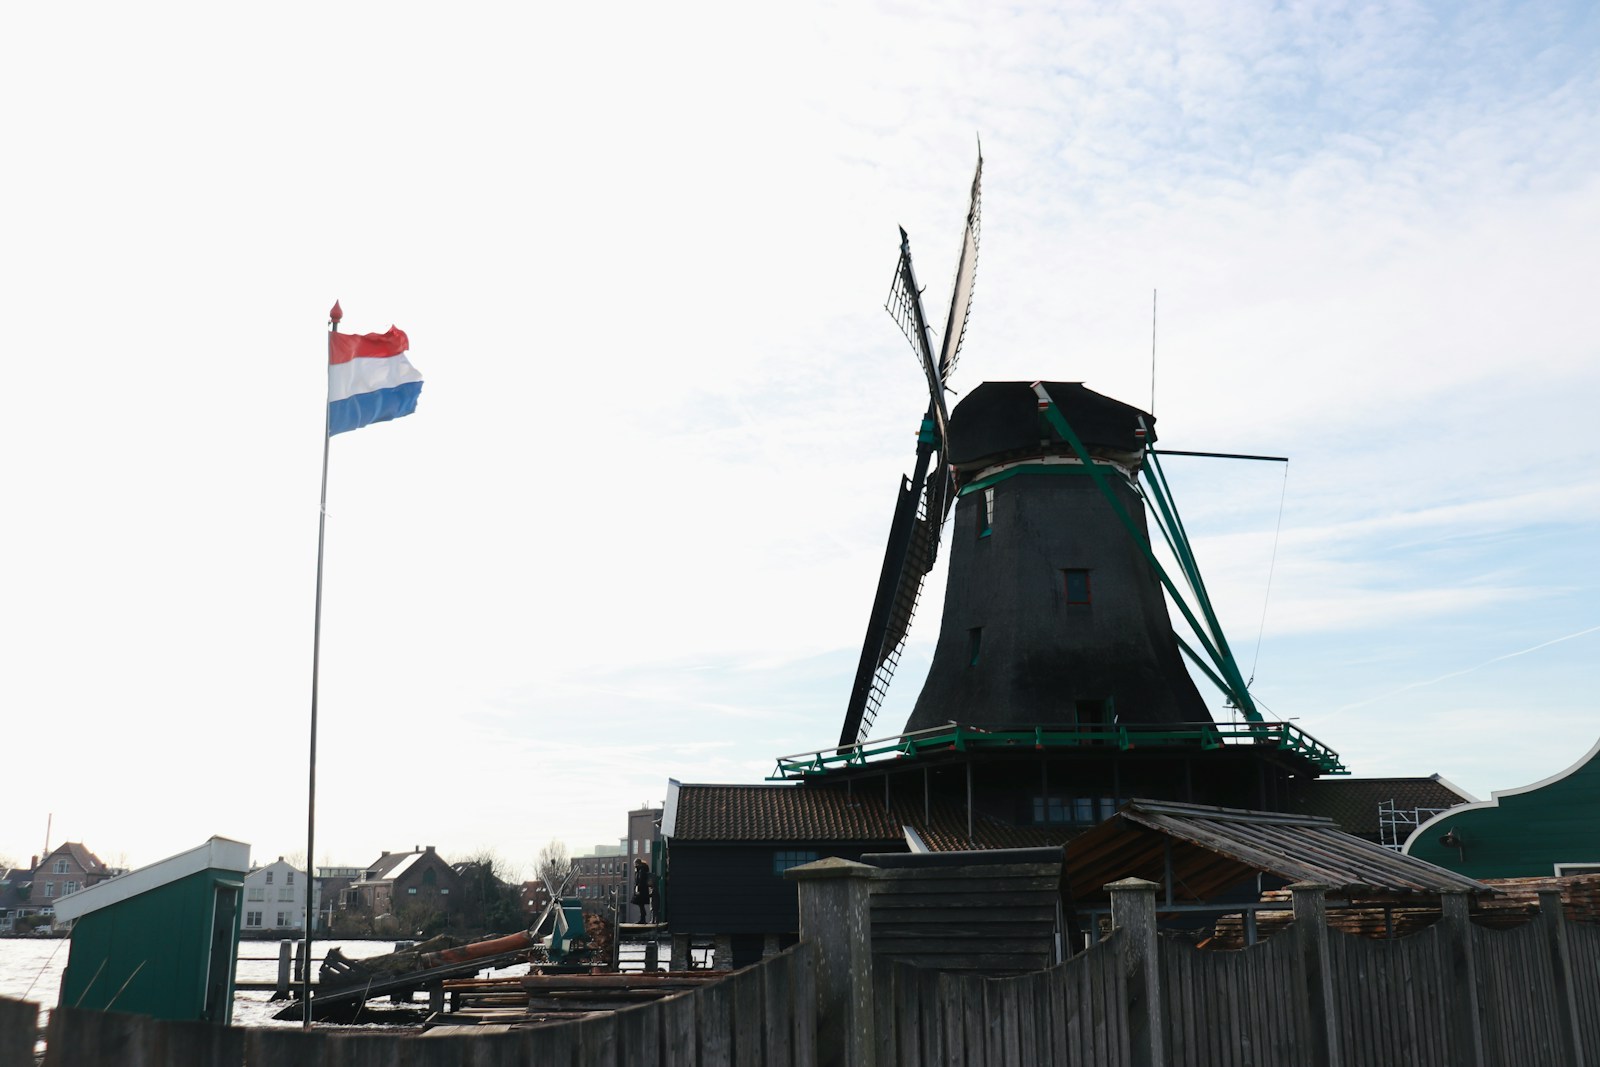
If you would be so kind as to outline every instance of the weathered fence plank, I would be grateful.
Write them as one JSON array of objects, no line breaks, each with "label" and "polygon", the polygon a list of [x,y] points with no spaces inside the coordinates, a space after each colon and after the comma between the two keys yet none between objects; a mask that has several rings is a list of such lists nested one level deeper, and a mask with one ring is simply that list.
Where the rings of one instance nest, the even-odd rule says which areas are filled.
[{"label": "weathered fence plank", "polygon": [[732,997],[727,980],[699,987],[691,995],[695,1001],[699,1044],[699,1067],[734,1067],[731,1017]]},{"label": "weathered fence plank", "polygon": [[579,1044],[577,1027],[569,1022],[532,1027],[522,1032],[528,1037],[526,1046],[530,1062],[548,1064],[552,1067],[576,1067],[578,1060]]},{"label": "weathered fence plank", "polygon": [[252,1067],[324,1067],[323,1051],[325,1046],[324,1035],[316,1031],[252,1029],[246,1032],[245,1047],[245,1062]]},{"label": "weathered fence plank", "polygon": [[34,1048],[38,1022],[38,1006],[31,1002],[0,997],[0,1067],[35,1067]]},{"label": "weathered fence plank", "polygon": [[617,1029],[616,1033],[618,1062],[629,1067],[658,1067],[662,1060],[661,1044],[662,1036],[662,1009],[659,1001],[622,1009],[616,1013]]},{"label": "weathered fence plank", "polygon": [[761,1040],[766,1064],[770,1067],[791,1067],[794,1061],[793,1038],[794,1019],[792,978],[796,957],[794,950],[790,948],[761,967],[760,976],[762,991]]},{"label": "weathered fence plank", "polygon": [[732,1061],[744,1067],[764,1067],[766,1062],[762,1038],[762,975],[754,968],[747,968],[727,978],[731,1003],[732,1043]]},{"label": "weathered fence plank", "polygon": [[697,1003],[694,992],[687,992],[662,1000],[661,1005],[661,1053],[661,1067],[695,1067],[698,1063]]},{"label": "weathered fence plank", "polygon": [[611,1013],[584,1020],[577,1024],[579,1053],[578,1058],[579,1067],[618,1067],[617,1024],[615,1013]]},{"label": "weathered fence plank", "polygon": [[48,1031],[45,1067],[76,1067],[80,1065],[117,1064],[129,1067],[162,1067],[153,1058],[156,1021],[145,1016],[59,1007],[52,1012]]}]

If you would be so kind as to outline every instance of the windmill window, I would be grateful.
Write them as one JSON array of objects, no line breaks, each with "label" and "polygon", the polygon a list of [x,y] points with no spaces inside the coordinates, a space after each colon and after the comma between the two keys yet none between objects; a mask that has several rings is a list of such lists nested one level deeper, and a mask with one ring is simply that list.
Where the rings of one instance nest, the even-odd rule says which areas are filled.
[{"label": "windmill window", "polygon": [[982,639],[982,627],[969,628],[969,666],[976,666],[980,659]]},{"label": "windmill window", "polygon": [[991,536],[994,518],[995,492],[993,487],[984,489],[979,518],[979,531],[977,535],[981,538]]},{"label": "windmill window", "polygon": [[1064,577],[1065,602],[1070,605],[1087,605],[1091,603],[1091,591],[1089,573],[1088,569],[1066,569],[1062,572]]}]

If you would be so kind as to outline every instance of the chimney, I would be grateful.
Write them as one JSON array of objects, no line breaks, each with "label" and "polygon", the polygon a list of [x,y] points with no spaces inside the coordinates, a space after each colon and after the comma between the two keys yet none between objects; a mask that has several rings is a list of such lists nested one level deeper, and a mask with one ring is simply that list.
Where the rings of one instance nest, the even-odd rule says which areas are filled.
[{"label": "chimney", "polygon": [[380,858],[384,858],[389,856],[390,852],[387,850],[383,850],[381,854]]},{"label": "chimney", "polygon": [[32,855],[30,859],[29,871],[31,872],[39,867],[39,857],[36,855]]},{"label": "chimney", "polygon": [[428,845],[425,849],[427,853],[431,853],[435,852],[435,845]]}]

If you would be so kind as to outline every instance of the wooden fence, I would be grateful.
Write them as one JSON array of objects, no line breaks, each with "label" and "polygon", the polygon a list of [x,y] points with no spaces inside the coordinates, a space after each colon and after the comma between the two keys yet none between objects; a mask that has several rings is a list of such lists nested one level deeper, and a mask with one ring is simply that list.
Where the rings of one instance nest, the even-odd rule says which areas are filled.
[{"label": "wooden fence", "polygon": [[[1566,919],[1555,891],[1541,893],[1539,916],[1519,929],[1488,929],[1470,922],[1466,895],[1446,894],[1441,922],[1403,939],[1370,940],[1327,927],[1324,886],[1293,886],[1294,921],[1272,939],[1238,951],[1204,951],[1156,932],[1156,885],[1130,878],[1111,885],[1113,932],[1075,958],[1042,970],[998,978],[874,957],[870,899],[876,871],[858,862],[826,860],[788,872],[800,882],[801,944],[769,960],[675,997],[577,1021],[492,1033],[427,1036],[227,1028],[61,1008],[51,1014],[46,1067],[357,1067],[363,1065],[487,1067],[525,1063],[566,1067],[769,1067],[921,1067],[1035,1067],[1600,1067],[1600,927]],[[0,1000],[0,1067],[32,1067],[35,1006]]]},{"label": "wooden fence", "polygon": [[[338,1032],[334,1030],[250,1029],[157,1020],[143,1016],[59,1008],[51,1014],[44,1067],[436,1067],[507,1067],[532,1064],[571,1067],[806,1067],[814,1065],[815,1003],[810,947],[802,943],[768,960],[677,996],[585,1019],[496,1033],[427,1035]],[[34,1005],[0,1000],[0,1067],[33,1066]]]},{"label": "wooden fence", "polygon": [[1155,932],[1155,885],[1130,879],[1113,889],[1115,933],[1075,958],[1040,972],[1002,978],[935,972],[900,963],[873,990],[879,1024],[875,1048],[878,1067],[931,1064],[989,1067],[1042,1064],[1123,1067],[1300,1067],[1578,1067],[1600,1063],[1600,927],[1566,920],[1556,892],[1540,893],[1540,915],[1519,929],[1488,929],[1469,922],[1465,895],[1446,896],[1444,920],[1405,939],[1373,940],[1327,928],[1323,887],[1295,886],[1295,922],[1276,937],[1239,951],[1205,951]]}]

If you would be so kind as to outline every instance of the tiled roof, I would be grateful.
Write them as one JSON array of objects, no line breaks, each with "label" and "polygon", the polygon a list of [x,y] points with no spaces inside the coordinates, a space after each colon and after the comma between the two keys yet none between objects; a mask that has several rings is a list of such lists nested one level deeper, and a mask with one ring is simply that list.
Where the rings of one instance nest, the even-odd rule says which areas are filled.
[{"label": "tiled roof", "polygon": [[1359,778],[1319,778],[1305,784],[1296,800],[1295,810],[1303,814],[1331,819],[1347,833],[1374,838],[1379,834],[1379,804],[1392,801],[1399,812],[1409,812],[1418,809],[1446,809],[1474,799],[1460,793],[1438,775],[1429,777]]},{"label": "tiled roof", "polygon": [[901,824],[888,816],[879,798],[851,793],[844,789],[780,784],[742,785],[683,785],[679,786],[674,837],[680,841],[885,841],[902,839]]},{"label": "tiled roof", "polygon": [[970,839],[965,807],[949,804],[936,805],[926,814],[920,804],[885,811],[882,796],[868,789],[852,794],[843,788],[784,784],[718,785],[679,785],[675,841],[778,841],[902,842],[906,825],[916,831],[931,852],[1061,845],[1075,832],[1061,827],[1017,827],[981,814],[974,815]]}]

